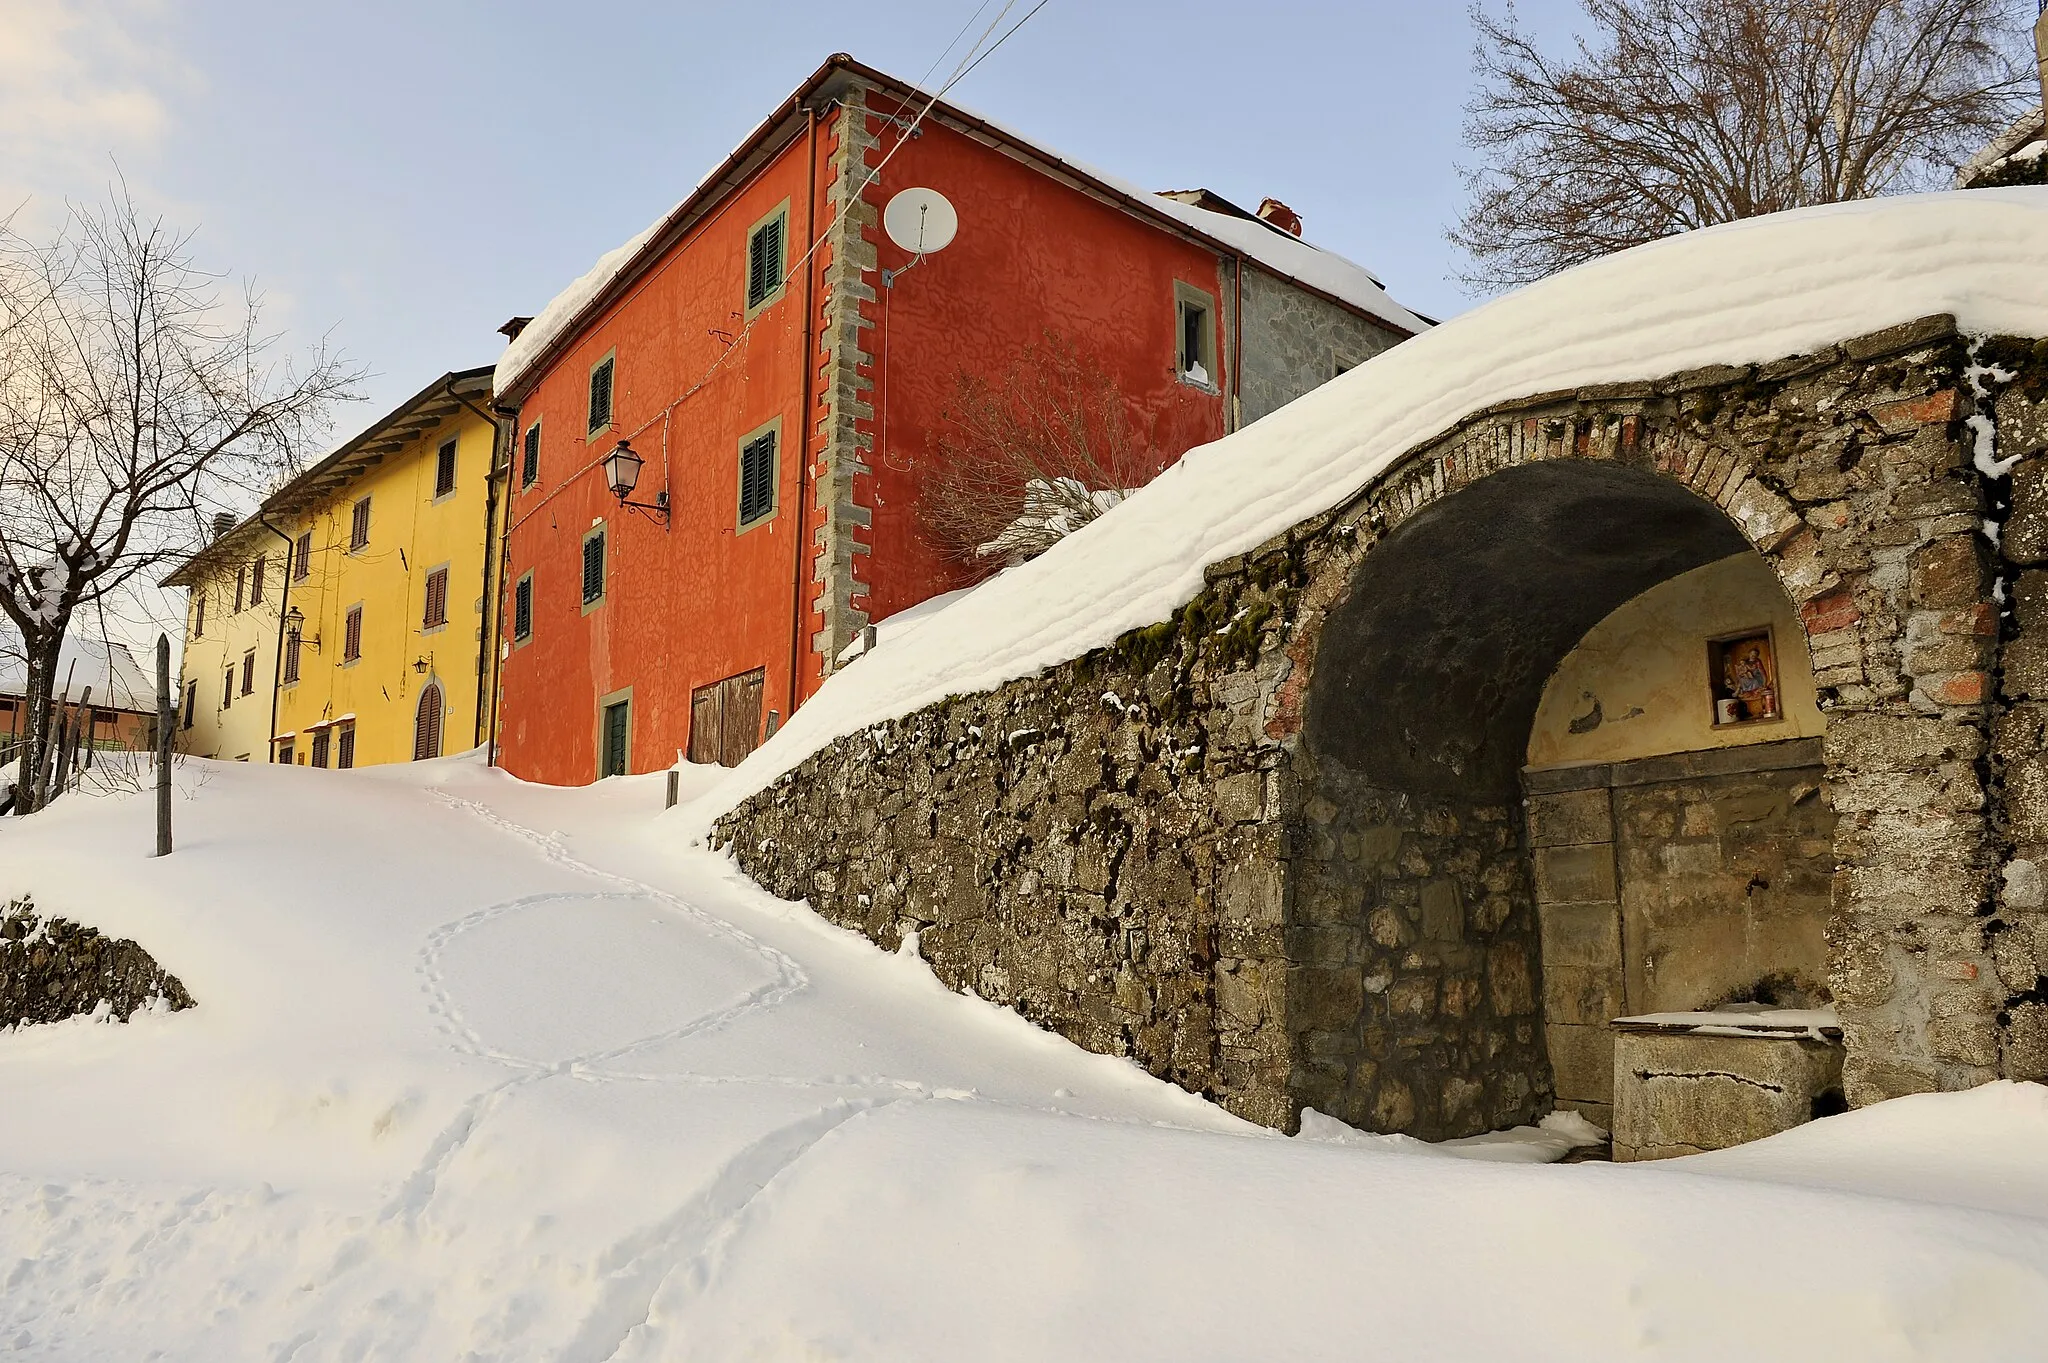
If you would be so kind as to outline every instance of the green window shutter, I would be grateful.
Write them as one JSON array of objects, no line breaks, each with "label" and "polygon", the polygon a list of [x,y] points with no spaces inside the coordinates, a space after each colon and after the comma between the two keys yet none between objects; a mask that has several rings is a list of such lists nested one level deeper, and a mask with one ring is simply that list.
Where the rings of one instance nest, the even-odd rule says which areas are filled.
[{"label": "green window shutter", "polygon": [[745,526],[765,518],[773,512],[775,503],[775,433],[770,431],[747,443],[741,453],[739,523]]},{"label": "green window shutter", "polygon": [[529,577],[520,579],[515,588],[513,618],[514,639],[523,640],[530,637],[532,628],[531,612],[532,608],[532,581]]},{"label": "green window shutter", "polygon": [[749,241],[747,291],[747,307],[752,308],[761,305],[781,287],[785,270],[785,217],[778,215],[755,230]]},{"label": "green window shutter", "polygon": [[615,359],[607,358],[591,371],[589,393],[589,413],[588,430],[597,431],[610,424],[613,416],[614,376]]},{"label": "green window shutter", "polygon": [[586,605],[598,601],[604,593],[605,553],[605,536],[602,532],[592,535],[584,541],[583,550],[582,600]]},{"label": "green window shutter", "polygon": [[540,424],[537,422],[527,428],[525,433],[521,483],[521,487],[530,487],[537,481],[541,430]]}]

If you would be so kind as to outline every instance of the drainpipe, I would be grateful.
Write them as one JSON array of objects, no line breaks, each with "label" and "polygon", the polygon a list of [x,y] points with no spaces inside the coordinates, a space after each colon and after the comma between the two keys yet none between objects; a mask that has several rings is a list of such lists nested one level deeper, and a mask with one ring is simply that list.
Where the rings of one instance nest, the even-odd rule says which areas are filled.
[{"label": "drainpipe", "polygon": [[[480,597],[486,604],[492,604],[493,559],[492,541],[498,503],[498,482],[501,451],[509,462],[510,450],[502,450],[506,424],[455,392],[453,378],[444,380],[444,391],[448,397],[486,421],[492,429],[493,439],[486,483],[486,501],[483,540],[483,576]],[[491,752],[487,755],[489,765],[495,765],[495,688],[491,686],[495,671],[495,644],[499,618],[495,609],[480,632],[477,685],[473,724],[473,737],[482,740],[484,736],[476,731],[484,725],[487,694],[491,697]],[[497,576],[502,587],[501,571]]]},{"label": "drainpipe", "polygon": [[788,708],[783,719],[787,721],[799,704],[803,637],[808,615],[805,604],[807,516],[813,418],[812,389],[816,359],[814,351],[816,257],[817,109],[805,107],[807,152],[804,315],[800,361],[802,367],[798,459],[799,482],[796,515]]},{"label": "drainpipe", "polygon": [[274,651],[270,715],[266,746],[266,762],[274,763],[276,759],[276,726],[281,678],[281,661],[285,632],[285,616],[288,610],[290,589],[293,573],[293,540],[267,520],[267,513],[259,509],[257,522],[285,543],[285,550],[278,620],[279,628]]},{"label": "drainpipe", "polygon": [[1245,259],[1241,254],[1235,257],[1233,276],[1233,339],[1232,343],[1230,411],[1228,417],[1228,428],[1232,433],[1242,428],[1241,407],[1241,383],[1244,364],[1243,353],[1243,286]]}]

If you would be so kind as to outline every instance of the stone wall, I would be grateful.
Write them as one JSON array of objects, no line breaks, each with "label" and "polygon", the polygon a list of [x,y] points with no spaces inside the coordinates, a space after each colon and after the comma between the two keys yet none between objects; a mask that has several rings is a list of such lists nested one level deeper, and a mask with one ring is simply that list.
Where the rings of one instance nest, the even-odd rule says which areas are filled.
[{"label": "stone wall", "polygon": [[56,1021],[94,1012],[104,1003],[112,1017],[125,1022],[137,1009],[159,1003],[173,1010],[193,1007],[193,1001],[180,981],[163,970],[144,949],[131,940],[105,938],[95,929],[61,918],[39,917],[32,902],[25,899],[8,903],[0,914],[0,1028]]},{"label": "stone wall", "polygon": [[1239,390],[1240,424],[1250,424],[1337,375],[1340,369],[1352,368],[1404,339],[1398,333],[1252,267],[1245,269],[1242,292],[1243,324],[1242,331],[1243,365]]},{"label": "stone wall", "polygon": [[1559,1101],[1610,1127],[1615,1040],[1607,1023],[1628,1014],[1709,1009],[1730,1002],[1767,1002],[1786,1007],[1820,1007],[1828,1003],[1826,933],[1834,868],[1832,811],[1826,803],[1819,740],[1791,741],[1528,772],[1528,832],[1542,928],[1543,1016]]},{"label": "stone wall", "polygon": [[[1530,863],[1516,811],[1522,755],[1543,682],[1587,628],[1654,583],[1750,545],[1773,565],[1807,632],[1826,728],[1824,778],[1836,815],[1828,974],[1847,1032],[1846,1090],[1852,1103],[2025,1072],[2042,1035],[2042,894],[2035,856],[2048,856],[2048,683],[2027,680],[2048,593],[1989,554],[1984,522],[2006,520],[2005,554],[2030,553],[2039,505],[1972,467],[1973,422],[2006,398],[1975,394],[1967,345],[1943,317],[1777,362],[1534,397],[1475,414],[1336,509],[1209,570],[1206,590],[1172,617],[1043,674],[848,735],[727,815],[719,832],[756,880],[892,947],[913,928],[942,980],[998,1000],[1092,1049],[1121,1055],[1257,1120],[1290,1127],[1306,1103],[1367,1126],[1449,1136],[1535,1115],[1551,1103]],[[2004,372],[2048,375],[2048,358],[2014,342]],[[2015,609],[2003,618],[1993,590],[2010,571]],[[1997,687],[2029,699],[1999,720]]]}]

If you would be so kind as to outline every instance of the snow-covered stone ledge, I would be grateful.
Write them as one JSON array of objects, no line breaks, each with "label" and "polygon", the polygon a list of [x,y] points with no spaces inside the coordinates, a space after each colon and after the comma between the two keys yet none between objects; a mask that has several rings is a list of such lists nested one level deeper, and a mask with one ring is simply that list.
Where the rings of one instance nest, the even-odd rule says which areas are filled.
[{"label": "snow-covered stone ledge", "polygon": [[98,930],[63,918],[39,915],[30,899],[9,901],[0,912],[0,1029],[94,1015],[124,1022],[140,1009],[160,1008],[173,1011],[193,1007],[194,1001],[178,979],[163,970],[145,949],[131,940],[104,937]]}]

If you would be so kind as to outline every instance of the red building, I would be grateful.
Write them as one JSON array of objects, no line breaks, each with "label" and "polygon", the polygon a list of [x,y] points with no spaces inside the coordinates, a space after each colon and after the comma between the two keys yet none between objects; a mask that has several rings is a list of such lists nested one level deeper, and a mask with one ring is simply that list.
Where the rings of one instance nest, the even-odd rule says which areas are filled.
[{"label": "red building", "polygon": [[[496,400],[515,422],[506,526],[498,758],[518,776],[561,784],[667,766],[681,750],[700,760],[738,761],[814,690],[861,628],[961,584],[962,570],[926,544],[916,517],[918,481],[963,373],[999,382],[1032,344],[1054,331],[1117,384],[1149,442],[1154,473],[1188,450],[1253,420],[1427,325],[1391,300],[1366,270],[1299,240],[1300,220],[1273,200],[1253,214],[1202,190],[1153,195],[1120,183],[841,55],[831,58],[665,218],[606,258],[514,335],[496,373]],[[906,188],[936,190],[957,215],[958,233],[944,249],[915,256],[884,232],[884,208]],[[624,441],[643,463],[629,499],[614,497],[602,462]]]}]

